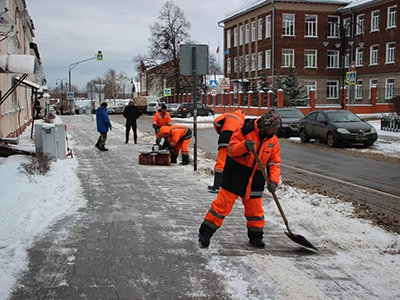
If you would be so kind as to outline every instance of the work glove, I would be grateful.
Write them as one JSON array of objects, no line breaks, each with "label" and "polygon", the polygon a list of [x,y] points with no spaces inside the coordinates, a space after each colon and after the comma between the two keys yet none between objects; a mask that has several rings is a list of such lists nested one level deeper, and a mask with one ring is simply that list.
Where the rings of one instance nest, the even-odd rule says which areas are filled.
[{"label": "work glove", "polygon": [[161,138],[156,138],[155,144],[156,143],[158,146],[160,144],[161,140]]},{"label": "work glove", "polygon": [[174,150],[174,146],[173,146],[169,144],[167,146],[167,150],[172,151]]},{"label": "work glove", "polygon": [[246,140],[245,143],[246,149],[249,151],[255,150],[255,142],[251,140]]},{"label": "work glove", "polygon": [[268,191],[271,193],[275,193],[276,191],[277,186],[275,182],[271,181],[267,186]]},{"label": "work glove", "polygon": [[157,125],[153,124],[153,128],[154,128],[156,135],[159,131],[159,127],[158,129]]}]

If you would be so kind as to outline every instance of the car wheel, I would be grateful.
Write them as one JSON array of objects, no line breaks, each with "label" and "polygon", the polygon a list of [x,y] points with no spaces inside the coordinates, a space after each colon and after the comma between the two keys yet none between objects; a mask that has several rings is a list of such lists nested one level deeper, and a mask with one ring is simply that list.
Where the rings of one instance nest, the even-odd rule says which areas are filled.
[{"label": "car wheel", "polygon": [[326,138],[327,143],[329,147],[335,147],[336,145],[336,143],[334,135],[332,132],[328,132]]},{"label": "car wheel", "polygon": [[185,114],[185,118],[189,118],[193,116],[194,115],[190,112],[186,112]]},{"label": "car wheel", "polygon": [[306,134],[306,133],[305,129],[300,129],[300,136],[301,142],[305,143],[308,142],[309,142],[309,138]]}]

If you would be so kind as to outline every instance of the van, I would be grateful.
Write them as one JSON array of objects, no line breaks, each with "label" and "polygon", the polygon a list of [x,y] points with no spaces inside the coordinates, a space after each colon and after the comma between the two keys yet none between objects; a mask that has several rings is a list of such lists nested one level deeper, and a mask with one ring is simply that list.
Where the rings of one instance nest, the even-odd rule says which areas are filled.
[{"label": "van", "polygon": [[135,104],[139,109],[140,112],[142,113],[146,113],[149,103],[154,102],[159,102],[158,97],[154,96],[137,96],[139,97],[135,97],[133,100]]}]

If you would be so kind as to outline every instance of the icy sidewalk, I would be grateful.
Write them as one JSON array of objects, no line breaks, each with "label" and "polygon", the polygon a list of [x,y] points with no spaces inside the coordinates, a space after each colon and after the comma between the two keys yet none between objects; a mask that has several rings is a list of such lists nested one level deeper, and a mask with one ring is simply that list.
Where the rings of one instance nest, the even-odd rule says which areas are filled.
[{"label": "icy sidewalk", "polygon": [[88,205],[80,210],[79,215],[59,220],[45,236],[39,236],[35,245],[30,251],[30,272],[23,276],[18,289],[11,299],[179,299],[391,299],[399,297],[400,245],[399,237],[372,226],[367,221],[355,219],[350,204],[315,194],[311,195],[287,186],[281,186],[277,193],[294,232],[303,235],[322,251],[318,254],[303,250],[284,235],[284,227],[274,203],[269,196],[265,195],[266,226],[265,231],[266,249],[256,250],[248,246],[242,205],[240,199],[213,238],[209,249],[199,249],[197,242],[197,230],[215,195],[206,192],[206,187],[212,180],[210,173],[214,163],[199,156],[198,171],[193,173],[193,166],[138,166],[139,153],[150,149],[153,138],[140,133],[137,145],[124,143],[124,127],[115,123],[109,135],[107,152],[100,152],[94,148],[98,135],[90,116],[79,115],[63,117],[73,142],[74,158],[80,163],[77,171]]}]

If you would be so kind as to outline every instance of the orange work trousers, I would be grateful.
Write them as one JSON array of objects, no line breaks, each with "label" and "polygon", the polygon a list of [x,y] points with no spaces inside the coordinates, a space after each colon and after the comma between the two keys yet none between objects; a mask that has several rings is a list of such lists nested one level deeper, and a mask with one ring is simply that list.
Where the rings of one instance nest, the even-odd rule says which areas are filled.
[{"label": "orange work trousers", "polygon": [[221,147],[220,149],[219,147],[216,163],[214,167],[214,172],[217,173],[222,173],[223,171],[226,159],[228,150],[227,151],[227,147]]},{"label": "orange work trousers", "polygon": [[191,139],[180,140],[174,147],[174,148],[173,152],[178,155],[181,150],[182,154],[189,154],[189,147],[190,141]]},{"label": "orange work trousers", "polygon": [[[238,195],[221,188],[216,199],[212,202],[210,210],[206,213],[205,219],[213,224],[218,228],[221,227],[224,219],[231,211],[235,202],[238,197]],[[262,202],[262,197],[258,198],[242,198],[242,202],[244,206],[244,215],[247,221],[247,228],[263,228],[265,224],[264,213]]]}]

